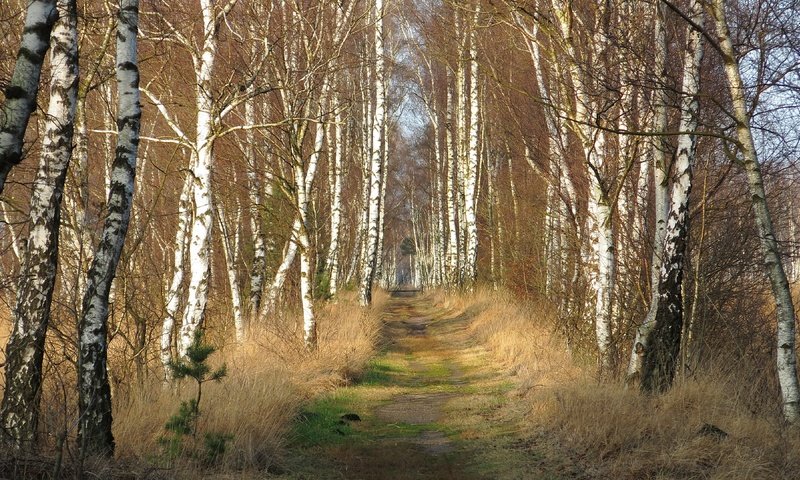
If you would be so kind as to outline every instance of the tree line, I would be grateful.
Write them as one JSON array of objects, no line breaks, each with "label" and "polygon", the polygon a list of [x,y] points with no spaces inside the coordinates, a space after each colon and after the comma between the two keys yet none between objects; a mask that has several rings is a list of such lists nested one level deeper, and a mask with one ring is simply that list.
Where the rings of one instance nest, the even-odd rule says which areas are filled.
[{"label": "tree line", "polygon": [[796,2],[655,1],[585,2],[544,0],[491,2],[423,2],[404,16],[408,52],[407,75],[415,85],[416,105],[424,119],[413,147],[418,153],[412,181],[427,185],[412,195],[411,229],[417,245],[413,268],[422,283],[469,286],[476,278],[552,303],[573,353],[594,356],[601,378],[623,378],[649,395],[666,392],[678,376],[703,366],[703,358],[724,349],[729,329],[741,328],[761,337],[771,330],[774,365],[765,378],[777,380],[785,421],[795,422],[798,412],[794,306],[789,272],[796,279],[796,239],[793,201],[797,136],[791,127],[796,95],[797,35]]},{"label": "tree line", "polygon": [[[213,308],[219,322],[231,320],[235,341],[242,343],[255,325],[269,322],[291,291],[298,291],[303,316],[303,342],[310,351],[317,346],[315,303],[331,298],[345,284],[358,288],[362,304],[369,306],[375,282],[383,278],[382,257],[389,126],[382,5],[364,2],[201,2],[197,5],[147,4],[140,13],[138,1],[99,4],[62,0],[26,2],[5,7],[11,12],[27,12],[14,71],[6,89],[2,143],[7,201],[4,208],[5,264],[13,325],[6,349],[6,379],[1,415],[4,442],[20,450],[36,448],[47,338],[55,329],[68,357],[74,353],[80,396],[76,438],[83,454],[113,455],[112,414],[113,373],[108,360],[109,342],[125,343],[139,374],[148,376],[154,359],[161,360],[163,382],[172,383],[170,365],[184,356]],[[208,301],[212,289],[227,289],[227,300]],[[27,166],[37,154],[41,163],[32,180]],[[48,114],[40,116],[34,107],[46,97]],[[28,206],[15,201],[22,196],[31,198]],[[63,339],[63,332],[74,332],[75,338]]]}]

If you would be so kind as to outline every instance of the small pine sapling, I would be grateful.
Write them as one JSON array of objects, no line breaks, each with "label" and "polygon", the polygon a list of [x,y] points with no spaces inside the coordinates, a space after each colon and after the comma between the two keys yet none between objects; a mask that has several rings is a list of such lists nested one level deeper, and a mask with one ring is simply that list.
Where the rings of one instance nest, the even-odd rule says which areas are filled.
[{"label": "small pine sapling", "polygon": [[[198,331],[195,335],[193,342],[187,350],[186,357],[168,365],[174,378],[178,380],[189,378],[193,379],[197,386],[195,398],[181,402],[178,412],[170,417],[164,427],[169,435],[159,438],[166,456],[171,460],[186,452],[185,438],[191,436],[192,444],[196,442],[200,412],[200,403],[202,399],[203,384],[210,381],[219,381],[226,376],[227,370],[224,364],[213,372],[207,362],[211,354],[215,352],[216,348],[204,342],[202,332]],[[205,438],[205,460],[210,463],[215,462],[224,452],[228,441],[232,439],[232,436],[218,433],[206,433]]]}]

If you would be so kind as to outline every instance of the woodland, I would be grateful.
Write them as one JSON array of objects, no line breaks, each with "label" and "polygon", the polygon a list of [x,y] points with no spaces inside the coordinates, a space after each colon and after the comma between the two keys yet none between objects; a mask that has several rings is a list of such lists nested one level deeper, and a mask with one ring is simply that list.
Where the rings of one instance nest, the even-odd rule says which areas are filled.
[{"label": "woodland", "polygon": [[[795,478],[800,468],[800,387],[797,370],[796,315],[800,289],[800,173],[800,0],[11,0],[0,3],[0,314],[0,444],[0,478]],[[398,451],[411,459],[400,474],[392,466]]]}]

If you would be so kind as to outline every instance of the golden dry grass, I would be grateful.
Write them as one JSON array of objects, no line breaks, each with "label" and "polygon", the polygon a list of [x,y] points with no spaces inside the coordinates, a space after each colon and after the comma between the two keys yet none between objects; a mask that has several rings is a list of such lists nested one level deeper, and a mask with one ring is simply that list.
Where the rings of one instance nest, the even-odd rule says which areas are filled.
[{"label": "golden dry grass", "polygon": [[[361,308],[352,292],[345,292],[336,303],[321,304],[318,313],[319,349],[308,353],[302,342],[299,316],[291,312],[277,315],[268,326],[251,331],[249,340],[241,346],[231,343],[220,325],[209,325],[208,337],[211,343],[222,346],[210,359],[214,365],[227,364],[228,374],[221,382],[204,384],[198,435],[200,445],[204,432],[216,432],[232,436],[226,455],[213,469],[189,457],[168,462],[158,441],[165,432],[164,423],[177,411],[181,401],[193,398],[196,387],[187,381],[175,389],[165,389],[157,379],[161,378],[161,368],[152,363],[144,384],[114,382],[114,432],[117,448],[116,462],[90,460],[83,467],[97,478],[123,478],[126,471],[151,472],[151,478],[195,478],[210,474],[250,478],[274,464],[281,454],[292,421],[300,408],[309,400],[357,376],[375,353],[380,327],[380,314],[388,297],[385,292],[375,291],[373,308],[366,312]],[[26,472],[23,476],[49,475],[52,468],[56,436],[66,430],[69,444],[75,441],[75,419],[77,415],[74,364],[68,359],[74,356],[73,345],[54,331],[48,335],[40,419],[41,439],[41,456],[31,459],[30,468],[25,465],[25,459],[0,459],[0,471]],[[119,371],[134,368],[130,362],[124,362],[125,346],[112,341],[109,354],[112,378],[134,379],[134,371]],[[76,468],[75,452],[66,451],[64,474]],[[0,338],[7,338],[9,322],[0,322]],[[159,473],[152,476],[153,465]]]},{"label": "golden dry grass", "polygon": [[[205,432],[217,432],[227,434],[233,438],[219,468],[231,471],[263,470],[273,464],[280,455],[291,422],[305,401],[346,382],[363,368],[374,353],[380,324],[378,315],[386,299],[386,293],[376,293],[376,300],[371,311],[365,313],[357,304],[354,296],[346,296],[337,302],[324,305],[318,313],[319,349],[311,354],[304,349],[296,323],[300,320],[294,315],[279,316],[270,327],[253,330],[245,345],[226,345],[211,357],[211,364],[227,364],[228,374],[221,382],[204,384],[201,404],[200,437]],[[164,434],[164,424],[170,415],[176,412],[181,401],[193,397],[195,386],[187,381],[176,390],[164,389],[160,383],[152,382],[115,399],[114,433],[117,444],[117,457],[123,459],[149,459],[158,462],[161,449],[157,439]],[[177,462],[170,474],[185,478],[192,476],[201,466],[195,462],[185,460]]]},{"label": "golden dry grass", "polygon": [[[753,375],[770,375],[772,371],[750,358],[738,358],[737,368],[707,367],[706,371],[678,381],[676,387],[664,396],[647,397],[617,381],[599,382],[591,369],[577,367],[564,343],[554,335],[554,317],[547,307],[518,304],[507,293],[484,290],[470,295],[439,295],[440,306],[474,312],[471,332],[519,381],[513,404],[526,412],[526,424],[530,426],[531,449],[561,452],[581,467],[587,478],[637,479],[648,478],[697,478],[730,479],[797,478],[800,470],[800,438],[796,429],[785,427],[781,420],[774,390],[762,390],[769,383]],[[712,425],[725,432],[725,436],[716,435],[705,425]],[[714,366],[724,363],[721,356],[707,363]]]}]

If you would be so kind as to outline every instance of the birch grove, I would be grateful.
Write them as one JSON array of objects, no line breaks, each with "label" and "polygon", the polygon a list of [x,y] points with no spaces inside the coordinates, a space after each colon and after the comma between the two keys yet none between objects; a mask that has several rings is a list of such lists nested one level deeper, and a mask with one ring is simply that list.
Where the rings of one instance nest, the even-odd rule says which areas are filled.
[{"label": "birch grove", "polygon": [[[508,56],[485,43],[484,51],[461,56],[472,44],[463,34],[468,14],[480,19],[482,6],[462,4],[449,22],[441,22],[448,14],[434,6],[419,7],[417,16],[443,26],[407,27],[406,36],[417,45],[416,87],[430,127],[420,147],[429,151],[439,175],[430,176],[427,198],[412,205],[430,208],[429,232],[443,231],[444,242],[431,241],[417,250],[434,249],[450,273],[430,283],[460,284],[468,256],[466,188],[469,174],[461,155],[472,147],[464,133],[470,129],[472,71],[466,74],[463,58],[475,58],[486,71],[492,94],[479,101],[478,109],[509,114],[511,119],[492,113],[492,125],[501,125],[483,149],[491,155],[508,157],[508,164],[490,157],[486,170],[488,194],[477,203],[486,202],[485,227],[485,260],[478,264],[478,279],[495,280],[502,268],[509,239],[527,234],[528,241],[541,242],[541,250],[526,253],[523,244],[512,247],[517,262],[527,254],[539,271],[514,279],[515,265],[499,277],[558,297],[559,329],[567,336],[571,351],[585,348],[586,337],[593,337],[601,373],[613,376],[624,364],[628,381],[640,381],[645,392],[665,392],[677,376],[696,365],[681,364],[693,354],[678,349],[694,349],[698,314],[709,301],[698,295],[704,260],[695,250],[703,247],[706,231],[697,241],[690,235],[691,193],[692,170],[699,156],[698,143],[706,142],[703,159],[714,158],[707,148],[733,131],[725,125],[700,125],[699,97],[710,95],[701,82],[703,43],[713,37],[703,19],[709,14],[701,2],[639,4],[632,2],[601,4],[538,1],[492,5],[485,13],[504,25],[493,30],[496,36],[502,29],[528,53],[528,66],[508,67]],[[519,164],[530,166],[526,172],[542,183],[536,220],[524,219],[517,189]],[[634,60],[635,41],[654,46],[654,54]],[[793,317],[780,309],[779,334],[785,339]],[[686,45],[682,64],[673,63],[675,44]],[[783,359],[778,372],[793,372],[793,353]],[[769,258],[767,265],[783,263],[776,243]],[[721,46],[717,46],[707,63],[721,65]],[[695,273],[688,281],[683,273],[689,260]],[[792,387],[785,388],[787,405],[794,405]],[[437,41],[448,43],[431,52],[429,45]],[[631,23],[632,15],[644,15],[645,22]],[[419,231],[417,216],[412,214],[413,232]],[[780,286],[778,270],[768,267]],[[690,299],[684,296],[688,287],[696,292]],[[795,349],[786,341],[782,353]],[[681,112],[676,122],[669,111]],[[526,95],[536,99],[528,108]],[[794,372],[781,378],[796,379]],[[787,305],[786,296],[776,304]],[[530,79],[520,83],[526,72]]]},{"label": "birch grove", "polygon": [[[155,384],[165,396],[187,389],[173,374],[199,336],[233,360],[253,348],[289,348],[301,358],[323,358],[340,326],[332,311],[345,304],[371,312],[381,290],[466,292],[528,302],[558,339],[566,357],[592,370],[601,385],[625,385],[631,395],[658,396],[744,364],[751,366],[771,424],[796,424],[800,413],[793,290],[798,277],[797,208],[800,38],[794,5],[777,0],[723,1],[460,0],[456,1],[358,0],[303,2],[284,0],[199,0],[195,3],[124,0],[107,3],[31,0],[0,5],[2,107],[0,111],[0,296],[0,335],[7,335],[0,420],[3,443],[16,453],[56,447],[85,457],[114,457],[121,437],[114,415]],[[281,372],[284,365],[264,365],[264,371]],[[335,352],[350,362],[350,350]]]}]

